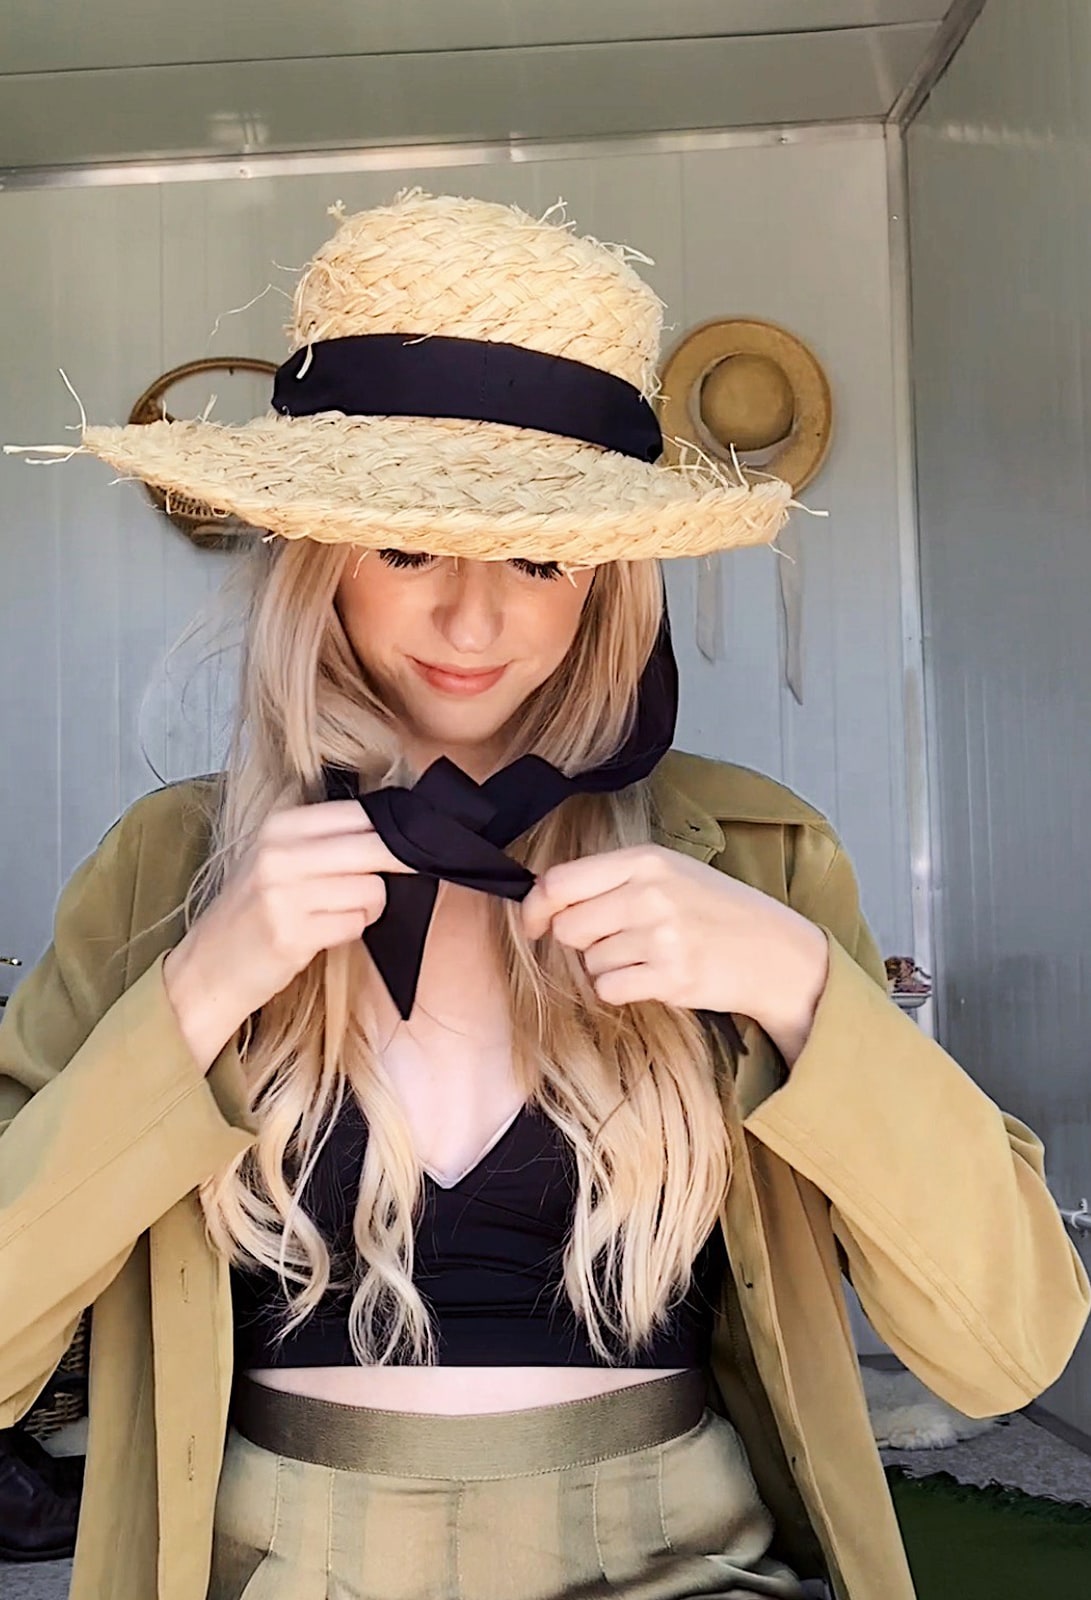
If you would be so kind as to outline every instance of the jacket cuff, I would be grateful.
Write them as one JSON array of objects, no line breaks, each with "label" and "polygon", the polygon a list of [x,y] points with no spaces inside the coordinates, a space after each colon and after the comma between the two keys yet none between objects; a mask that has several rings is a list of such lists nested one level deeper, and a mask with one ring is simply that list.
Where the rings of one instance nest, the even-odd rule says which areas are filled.
[{"label": "jacket cuff", "polygon": [[[917,1027],[845,950],[825,927],[829,953],[828,974],[806,1042],[782,1085],[750,1113],[743,1126],[772,1147],[791,1146],[793,1166],[803,1154],[806,1172],[833,1198],[830,1184],[860,1198],[866,1172],[881,1177],[875,1189],[886,1189],[891,1176],[882,1152],[924,1152],[934,1143],[938,1130],[968,1117],[977,1124],[983,1116],[1000,1126],[1001,1113],[971,1078]],[[927,1196],[921,1197],[925,1212],[931,1211]]]},{"label": "jacket cuff", "polygon": [[826,931],[830,946],[829,976],[807,1042],[784,1083],[743,1120],[745,1129],[819,1189],[831,1203],[833,1230],[847,1255],[851,1279],[876,1330],[943,1398],[974,1416],[1022,1405],[1056,1379],[1068,1361],[1089,1314],[1089,1281],[1045,1183],[1043,1144],[1029,1128],[1000,1109],[938,1044],[928,1039]]},{"label": "jacket cuff", "polygon": [[122,998],[121,1004],[143,986],[149,991],[141,1000],[139,1026],[148,1026],[168,1049],[168,1059],[188,1066],[191,1074],[203,1079],[213,1105],[206,1107],[215,1117],[215,1111],[233,1129],[246,1134],[257,1134],[257,1125],[249,1109],[249,1096],[236,1033],[223,1047],[207,1070],[203,1072],[191,1054],[166,990],[163,967],[168,952],[163,952]]}]

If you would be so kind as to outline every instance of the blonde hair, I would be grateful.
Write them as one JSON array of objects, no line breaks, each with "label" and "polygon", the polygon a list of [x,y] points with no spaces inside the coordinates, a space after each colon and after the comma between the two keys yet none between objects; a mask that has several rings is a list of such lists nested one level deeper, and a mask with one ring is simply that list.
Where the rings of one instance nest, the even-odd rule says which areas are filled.
[{"label": "blonde hair", "polygon": [[[566,1293],[600,1360],[616,1359],[608,1340],[636,1353],[687,1290],[694,1259],[717,1220],[730,1174],[723,1096],[732,1093],[721,1048],[691,1012],[653,1001],[612,1007],[599,1001],[577,954],[547,936],[532,949],[522,934],[517,904],[495,899],[489,903],[503,968],[509,974],[515,1072],[527,1098],[555,1123],[573,1148],[578,1184],[572,1233],[564,1251],[562,1293]],[[289,1302],[282,1332],[295,1327],[312,1312],[335,1279],[329,1249],[299,1203],[326,1133],[346,1094],[355,1094],[369,1129],[354,1224],[359,1261],[352,1285],[350,1336],[360,1362],[435,1361],[435,1331],[414,1281],[414,1220],[422,1198],[422,1173],[402,1110],[351,1001],[368,958],[362,944],[323,953],[265,1006],[243,1046],[258,1134],[253,1146],[201,1189],[209,1231],[215,1245],[235,1262],[254,1261],[279,1273]],[[237,724],[208,858],[190,893],[189,915],[207,905],[270,811],[320,797],[323,763],[354,767],[369,787],[407,780],[397,724],[359,668],[333,603],[346,548],[276,540],[261,555],[249,605]],[[629,730],[638,680],[660,625],[664,597],[658,562],[621,562],[597,568],[573,645],[558,671],[520,708],[507,759],[532,749],[569,773],[590,768],[613,755]],[[653,819],[650,786],[645,782],[615,794],[573,796],[528,832],[510,851],[537,874],[555,862],[650,840]]]}]

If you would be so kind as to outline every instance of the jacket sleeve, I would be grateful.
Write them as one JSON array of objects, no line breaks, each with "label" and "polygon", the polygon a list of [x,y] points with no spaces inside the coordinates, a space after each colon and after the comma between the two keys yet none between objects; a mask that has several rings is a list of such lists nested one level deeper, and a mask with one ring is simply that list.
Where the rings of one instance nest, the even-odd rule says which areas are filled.
[{"label": "jacket sleeve", "polygon": [[1091,1310],[1089,1279],[1045,1183],[1043,1144],[1027,1126],[999,1109],[960,1067],[888,998],[882,960],[861,914],[855,874],[839,842],[826,827],[801,829],[789,889],[789,904],[825,929],[829,943],[829,974],[808,1041],[783,1084],[745,1119],[746,1129],[816,1185],[829,1198],[831,1222],[851,1281],[879,1337],[939,1396],[969,1416],[995,1415],[1025,1405],[1061,1376]]},{"label": "jacket sleeve", "polygon": [[136,879],[143,841],[138,802],[69,881],[58,905],[52,946],[9,1001],[0,1030],[0,1427],[9,1425],[28,1409],[69,1345],[80,1315],[121,1269],[139,1235],[176,1202],[250,1143],[241,1064],[232,1042],[206,1076],[198,1069],[178,1028],[162,979],[162,948],[179,934],[155,940],[159,952],[148,962],[148,939],[131,942]]}]

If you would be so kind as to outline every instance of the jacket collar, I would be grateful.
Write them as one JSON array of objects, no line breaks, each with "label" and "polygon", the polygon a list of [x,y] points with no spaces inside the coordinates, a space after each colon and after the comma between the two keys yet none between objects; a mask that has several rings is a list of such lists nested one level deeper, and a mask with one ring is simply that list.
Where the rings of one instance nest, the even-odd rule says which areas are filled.
[{"label": "jacket collar", "polygon": [[720,822],[673,779],[669,757],[662,762],[652,775],[651,784],[655,810],[653,830],[656,839],[707,861],[722,852],[725,846],[725,836]]}]

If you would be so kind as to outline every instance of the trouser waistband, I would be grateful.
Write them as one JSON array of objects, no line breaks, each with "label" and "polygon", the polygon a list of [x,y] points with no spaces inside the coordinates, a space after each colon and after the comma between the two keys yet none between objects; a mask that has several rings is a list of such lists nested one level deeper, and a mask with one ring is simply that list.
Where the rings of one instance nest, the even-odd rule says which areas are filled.
[{"label": "trouser waistband", "polygon": [[520,1411],[454,1416],[398,1412],[333,1403],[268,1388],[241,1374],[235,1381],[230,1418],[239,1435],[273,1454],[332,1468],[397,1476],[463,1479],[496,1478],[559,1470],[653,1447],[685,1433],[700,1421],[707,1401],[704,1372],[694,1369],[584,1399]]}]

